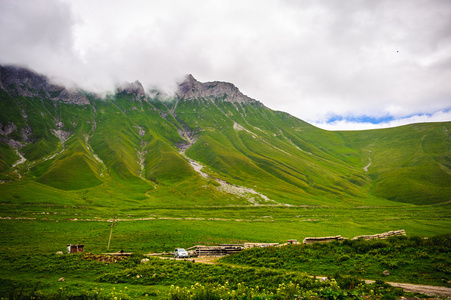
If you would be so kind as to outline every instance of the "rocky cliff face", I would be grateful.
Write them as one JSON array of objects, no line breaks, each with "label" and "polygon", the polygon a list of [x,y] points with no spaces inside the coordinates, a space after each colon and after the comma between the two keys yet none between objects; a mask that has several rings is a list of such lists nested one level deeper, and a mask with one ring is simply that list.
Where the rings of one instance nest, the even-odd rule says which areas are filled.
[{"label": "rocky cliff face", "polygon": [[[90,103],[88,99],[82,94],[76,91],[72,91],[62,86],[53,83],[46,77],[24,68],[12,66],[0,66],[0,90],[4,90],[12,95],[18,95],[26,97],[45,97],[55,101],[59,101],[72,104],[85,105]],[[245,95],[234,85],[230,83],[216,81],[203,83],[196,80],[192,75],[188,75],[183,83],[180,84],[177,94],[178,98],[189,100],[197,98],[222,98],[226,101],[236,103],[261,103]],[[146,94],[142,84],[138,81],[131,83],[125,83],[117,88],[116,92],[130,95],[134,95],[135,100],[140,101],[146,101]]]},{"label": "rocky cliff face", "polygon": [[242,103],[256,103],[259,102],[241,93],[239,89],[234,85],[230,83],[217,81],[209,82],[202,83],[198,81],[190,74],[186,78],[184,82],[179,85],[179,89],[177,93],[178,97],[189,100],[189,99],[202,98],[220,98],[225,97],[224,99],[225,101]]},{"label": "rocky cliff face", "polygon": [[140,101],[144,100],[146,99],[146,95],[143,87],[141,83],[137,80],[135,82],[131,83],[126,83],[121,86],[117,89],[117,93],[125,93],[129,95],[133,94],[135,96],[135,100]]},{"label": "rocky cliff face", "polygon": [[81,105],[90,104],[89,100],[83,95],[75,91],[71,91],[62,86],[51,83],[47,77],[35,73],[27,69],[13,66],[0,66],[0,89],[4,90],[13,95],[18,95],[26,97],[45,97],[55,101],[59,100],[68,103]]}]

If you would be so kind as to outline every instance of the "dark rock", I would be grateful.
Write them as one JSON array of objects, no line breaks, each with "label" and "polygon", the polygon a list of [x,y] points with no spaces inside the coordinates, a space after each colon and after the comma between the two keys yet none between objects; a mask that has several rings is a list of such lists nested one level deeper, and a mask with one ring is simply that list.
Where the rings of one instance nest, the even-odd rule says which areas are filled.
[{"label": "dark rock", "polygon": [[17,129],[16,125],[12,122],[9,122],[9,123],[5,125],[1,123],[0,124],[0,135],[6,136],[13,132],[13,131]]},{"label": "dark rock", "polygon": [[224,97],[224,101],[243,103],[261,103],[241,93],[239,89],[234,85],[230,83],[216,81],[212,82],[208,82],[202,83],[198,81],[190,74],[186,77],[185,81],[180,84],[177,94],[180,98],[188,99],[203,98],[220,98]]},{"label": "dark rock", "polygon": [[7,142],[11,147],[16,149],[19,148],[20,148],[24,146],[25,145],[20,142],[12,139],[9,139]]},{"label": "dark rock", "polygon": [[136,80],[135,82],[131,83],[126,83],[121,86],[117,89],[117,93],[125,93],[129,95],[133,94],[135,96],[135,100],[140,101],[145,100],[146,98],[145,92],[143,87],[141,83],[140,82]]},{"label": "dark rock", "polygon": [[59,100],[66,103],[82,105],[89,104],[89,100],[83,95],[75,91],[71,91],[62,86],[51,83],[47,77],[36,73],[25,68],[13,66],[0,66],[0,88],[8,92],[8,93],[27,97],[45,97],[55,101]]}]

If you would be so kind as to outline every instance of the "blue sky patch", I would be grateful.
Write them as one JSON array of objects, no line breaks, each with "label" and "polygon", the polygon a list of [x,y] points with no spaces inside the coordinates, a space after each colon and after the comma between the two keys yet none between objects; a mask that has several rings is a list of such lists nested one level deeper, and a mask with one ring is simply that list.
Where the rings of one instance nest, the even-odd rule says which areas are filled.
[{"label": "blue sky patch", "polygon": [[360,116],[344,116],[346,117],[336,115],[331,117],[325,122],[328,123],[333,123],[339,121],[344,121],[358,123],[364,123],[377,124],[389,122],[395,120],[394,116],[389,116],[377,117],[364,115]]}]

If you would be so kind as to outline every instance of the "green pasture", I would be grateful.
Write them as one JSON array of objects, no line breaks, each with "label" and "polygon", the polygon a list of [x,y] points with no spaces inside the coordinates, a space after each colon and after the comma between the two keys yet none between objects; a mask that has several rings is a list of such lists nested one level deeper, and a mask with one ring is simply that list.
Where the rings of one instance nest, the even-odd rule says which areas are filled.
[{"label": "green pasture", "polygon": [[[224,242],[244,242],[244,236],[262,239],[265,231],[271,230],[271,226],[259,225],[242,227],[234,226],[215,227],[211,221],[203,224],[212,228],[199,230],[201,221],[192,222],[168,220],[156,221],[152,226],[161,231],[158,236],[148,228],[149,222],[141,221],[124,221],[114,228],[112,249],[116,250],[122,247],[135,253],[130,257],[121,258],[98,255],[105,250],[109,228],[100,222],[72,222],[3,220],[1,226],[8,233],[1,239],[0,274],[0,297],[27,299],[178,299],[194,294],[200,299],[272,299],[294,299],[301,295],[307,299],[395,299],[405,295],[402,290],[390,287],[381,280],[381,269],[390,269],[392,281],[408,280],[424,284],[445,285],[450,276],[449,263],[449,237],[434,236],[427,240],[417,237],[391,239],[387,241],[357,242],[348,241],[341,243],[287,246],[279,248],[255,248],[221,259],[217,265],[208,265],[186,261],[176,262],[153,257],[146,263],[140,262],[149,248],[164,250],[171,247],[202,241],[206,244],[214,244]],[[85,245],[86,252],[82,254],[56,254],[55,250],[65,251],[65,245],[59,245],[70,237]],[[331,281],[320,282],[306,275],[327,275]],[[362,282],[362,278],[377,279],[376,283],[367,285]],[[275,237],[284,238],[284,234],[272,232]],[[279,226],[272,231],[282,231]]]},{"label": "green pasture", "polygon": [[[96,285],[105,289],[103,299],[122,295],[111,286],[134,266],[126,263],[104,266],[80,258],[54,258],[56,251],[64,251],[69,243],[85,244],[85,252],[97,254],[122,250],[136,254],[171,251],[176,247],[252,242],[284,242],[289,239],[302,240],[307,237],[340,235],[347,238],[404,229],[408,236],[430,237],[451,232],[451,141],[449,137],[451,122],[416,124],[380,130],[333,132],[322,130],[282,112],[273,111],[258,102],[229,102],[227,96],[193,99],[175,98],[170,101],[158,98],[136,99],[135,95],[122,92],[99,99],[87,93],[90,104],[82,105],[69,104],[44,97],[27,97],[0,91],[0,126],[11,129],[1,137],[0,149],[0,287],[18,285],[15,293],[30,279],[27,290],[39,283],[38,289],[54,291],[58,259],[71,270],[84,271],[88,280],[81,275],[66,283],[60,283],[61,293],[67,293],[67,286],[77,294],[91,293]],[[128,286],[130,298],[157,295],[155,284],[148,288]],[[28,259],[36,265],[42,255],[43,268],[53,274],[36,279],[43,270],[23,267]],[[207,178],[195,171],[191,159],[202,165]],[[113,229],[110,250],[107,246],[113,217],[119,221]],[[326,298],[335,299],[344,295],[332,289]],[[168,292],[170,280],[166,280],[160,289]],[[224,180],[233,191],[219,188]],[[286,271],[274,268],[275,276]],[[262,267],[243,263],[249,269]],[[354,261],[350,258],[343,261],[343,266]],[[252,194],[249,188],[265,196]],[[161,268],[178,269],[172,265]],[[193,280],[180,284],[195,284]]]},{"label": "green pasture", "polygon": [[[396,282],[404,282],[451,287],[450,281],[451,277],[451,235],[434,236],[429,238],[413,237],[391,237],[386,240],[372,240],[368,241],[356,240],[345,240],[341,243],[336,241],[323,244],[317,243],[310,245],[299,244],[282,247],[256,248],[223,258],[222,261],[227,263],[259,267],[263,266],[279,270],[307,270],[312,274],[331,277],[352,276]],[[388,270],[389,274],[384,276],[383,272]]]},{"label": "green pasture", "polygon": [[0,213],[3,218],[0,222],[0,252],[32,253],[36,251],[43,253],[53,253],[64,249],[66,244],[71,243],[84,244],[88,252],[100,253],[106,251],[110,228],[107,220],[117,216],[119,221],[113,231],[113,237],[111,241],[111,251],[123,250],[129,252],[139,251],[150,252],[170,251],[177,247],[189,247],[200,244],[238,243],[249,242],[283,242],[289,239],[297,239],[301,241],[306,237],[341,235],[348,238],[360,235],[373,234],[394,230],[405,229],[409,236],[430,236],[450,233],[451,223],[450,204],[421,206],[364,207],[344,208],[306,206],[302,207],[241,206],[221,207],[153,207],[137,209],[127,208],[112,211],[108,214],[109,208],[94,210],[78,207],[23,205],[19,211],[16,206],[2,205]]}]

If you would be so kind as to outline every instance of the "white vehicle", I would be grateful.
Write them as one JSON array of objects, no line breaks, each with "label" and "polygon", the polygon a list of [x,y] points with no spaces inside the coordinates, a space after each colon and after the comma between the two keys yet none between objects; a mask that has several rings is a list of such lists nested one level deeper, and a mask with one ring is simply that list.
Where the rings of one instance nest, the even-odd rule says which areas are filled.
[{"label": "white vehicle", "polygon": [[174,258],[188,258],[189,256],[188,252],[185,249],[181,248],[176,248],[174,252]]}]

